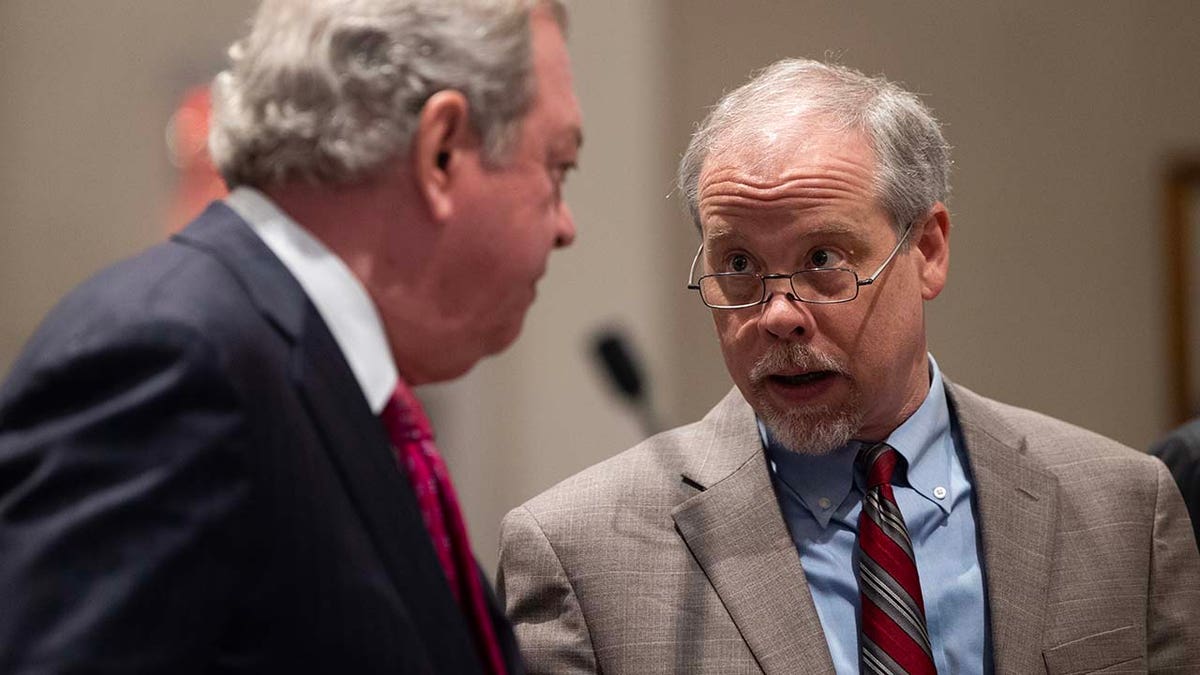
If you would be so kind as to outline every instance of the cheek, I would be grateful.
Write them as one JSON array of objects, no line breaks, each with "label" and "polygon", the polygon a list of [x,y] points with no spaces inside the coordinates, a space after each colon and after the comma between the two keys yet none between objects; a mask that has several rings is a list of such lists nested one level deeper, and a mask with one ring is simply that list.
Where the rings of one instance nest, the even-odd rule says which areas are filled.
[{"label": "cheek", "polygon": [[710,310],[717,336],[723,345],[729,343],[736,332],[736,326],[728,312],[715,310]]},{"label": "cheek", "polygon": [[872,324],[875,313],[870,311],[867,305],[855,306],[856,300],[850,303],[815,307],[814,311],[813,341],[815,347],[820,348],[829,345],[851,356],[860,351],[871,342]]},{"label": "cheek", "polygon": [[908,361],[908,357],[923,331],[923,304],[918,302],[905,302],[883,303],[868,315],[859,318],[858,325],[854,327],[857,334],[855,359],[865,366],[863,375],[868,378],[879,375]]},{"label": "cheek", "polygon": [[752,362],[757,358],[757,354],[753,353],[754,345],[754,335],[753,318],[741,316],[739,311],[712,310],[714,325],[726,363],[731,371],[739,371],[739,367]]}]

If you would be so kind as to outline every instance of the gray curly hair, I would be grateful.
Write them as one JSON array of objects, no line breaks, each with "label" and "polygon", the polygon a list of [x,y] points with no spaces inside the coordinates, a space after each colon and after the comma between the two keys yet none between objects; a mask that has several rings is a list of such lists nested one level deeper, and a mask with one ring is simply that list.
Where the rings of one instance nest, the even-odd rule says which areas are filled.
[{"label": "gray curly hair", "polygon": [[945,200],[949,192],[950,148],[930,110],[914,95],[882,77],[869,77],[853,69],[806,59],[783,59],[758,72],[749,82],[722,97],[696,130],[679,165],[678,184],[696,228],[700,228],[698,205],[699,177],[706,159],[715,152],[762,141],[755,137],[762,129],[778,129],[804,122],[816,122],[824,129],[864,133],[876,153],[875,194],[881,206],[889,213],[898,234],[937,202]]},{"label": "gray curly hair", "polygon": [[231,67],[219,74],[213,85],[213,124],[209,140],[213,160],[227,184],[261,186],[299,179],[320,183],[345,184],[364,179],[407,150],[425,102],[438,91],[450,89],[462,92],[468,101],[471,122],[483,140],[485,157],[491,164],[501,164],[535,95],[529,15],[535,7],[546,6],[565,33],[566,12],[559,0],[263,0],[248,35],[230,48]]}]

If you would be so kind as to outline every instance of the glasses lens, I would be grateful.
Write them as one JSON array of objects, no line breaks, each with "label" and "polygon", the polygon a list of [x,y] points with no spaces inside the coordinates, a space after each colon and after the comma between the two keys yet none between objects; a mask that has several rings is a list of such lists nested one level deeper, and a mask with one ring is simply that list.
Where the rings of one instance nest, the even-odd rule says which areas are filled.
[{"label": "glasses lens", "polygon": [[857,277],[852,271],[844,269],[813,269],[796,272],[792,278],[793,288],[799,299],[809,302],[822,303],[843,302],[854,298],[857,292]]},{"label": "glasses lens", "polygon": [[763,291],[762,281],[757,275],[749,274],[715,274],[701,277],[699,284],[702,298],[706,304],[712,307],[730,307],[754,304],[761,300]]}]

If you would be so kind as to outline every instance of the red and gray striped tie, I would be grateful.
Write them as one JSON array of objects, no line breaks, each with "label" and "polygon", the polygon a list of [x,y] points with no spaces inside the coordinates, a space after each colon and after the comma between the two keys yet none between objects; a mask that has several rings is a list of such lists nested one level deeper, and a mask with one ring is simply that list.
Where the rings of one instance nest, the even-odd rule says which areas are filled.
[{"label": "red and gray striped tie", "polygon": [[889,675],[936,675],[925,618],[924,607],[912,544],[894,496],[891,483],[895,469],[903,459],[896,450],[884,443],[861,448],[857,458],[859,469],[866,477],[866,492],[859,521],[859,576],[862,616],[860,651],[862,673]]}]

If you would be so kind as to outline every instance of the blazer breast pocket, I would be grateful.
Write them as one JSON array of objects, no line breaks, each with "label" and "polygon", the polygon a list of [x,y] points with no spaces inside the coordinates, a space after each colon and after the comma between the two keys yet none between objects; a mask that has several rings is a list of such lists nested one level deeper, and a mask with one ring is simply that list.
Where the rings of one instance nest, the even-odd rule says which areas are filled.
[{"label": "blazer breast pocket", "polygon": [[1147,673],[1144,657],[1144,641],[1136,627],[1128,626],[1074,640],[1050,649],[1044,650],[1043,655],[1047,671],[1052,675],[1072,675],[1090,673],[1102,673],[1106,675],[1115,675],[1119,673]]}]

